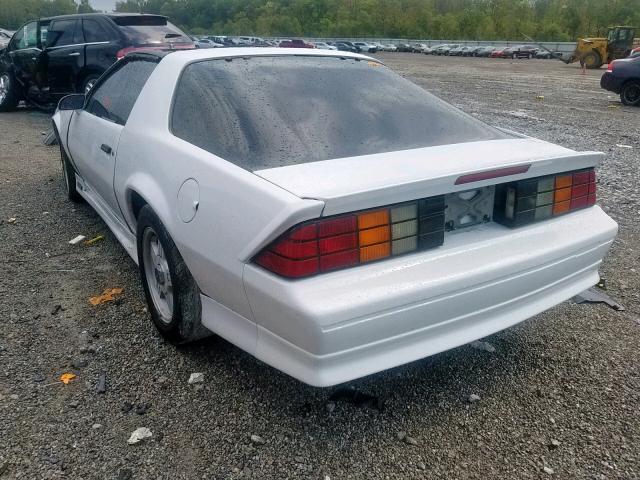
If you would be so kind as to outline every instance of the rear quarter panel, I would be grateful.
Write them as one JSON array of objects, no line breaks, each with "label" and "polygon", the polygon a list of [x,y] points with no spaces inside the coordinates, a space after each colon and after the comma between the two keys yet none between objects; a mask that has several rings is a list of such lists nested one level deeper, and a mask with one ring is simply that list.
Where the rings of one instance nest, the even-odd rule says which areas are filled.
[{"label": "rear quarter panel", "polygon": [[[133,109],[120,140],[114,182],[114,186],[121,209],[131,229],[135,232],[136,224],[131,202],[133,191],[142,196],[158,215],[170,234],[203,293],[246,318],[252,318],[242,281],[243,268],[256,244],[263,243],[281,233],[292,223],[319,216],[324,203],[313,200],[303,200],[243,169],[173,136],[169,128],[169,120],[171,100],[180,69],[168,55],[158,66],[148,81]],[[199,189],[199,205],[194,219],[186,223],[179,215],[177,205],[178,193],[182,184],[189,179],[196,179]]]}]

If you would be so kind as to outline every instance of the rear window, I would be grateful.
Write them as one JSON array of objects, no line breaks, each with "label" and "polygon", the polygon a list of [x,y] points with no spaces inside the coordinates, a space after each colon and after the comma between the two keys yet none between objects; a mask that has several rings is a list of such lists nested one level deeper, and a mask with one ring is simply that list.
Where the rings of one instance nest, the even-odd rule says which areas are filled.
[{"label": "rear window", "polygon": [[179,28],[167,21],[166,17],[157,16],[139,15],[137,16],[124,16],[112,17],[113,20],[131,43],[135,45],[146,45],[176,43],[192,43],[191,39],[183,32]]},{"label": "rear window", "polygon": [[172,132],[178,137],[246,169],[253,170],[338,158],[457,143],[505,138],[509,136],[462,112],[376,62],[335,57],[299,56],[295,55],[208,60],[187,65],[176,90],[172,118]]}]

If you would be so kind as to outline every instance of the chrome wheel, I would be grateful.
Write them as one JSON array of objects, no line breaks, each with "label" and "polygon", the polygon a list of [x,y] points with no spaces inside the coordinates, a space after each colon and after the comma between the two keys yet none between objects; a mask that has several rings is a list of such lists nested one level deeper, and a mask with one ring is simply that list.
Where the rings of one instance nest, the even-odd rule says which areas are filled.
[{"label": "chrome wheel", "polygon": [[142,246],[143,262],[144,271],[152,300],[162,322],[168,324],[173,320],[173,311],[174,307],[173,294],[173,289],[170,272],[165,253],[159,238],[156,233],[151,227],[147,227],[143,233]]},{"label": "chrome wheel", "polygon": [[0,104],[2,104],[8,95],[9,94],[10,84],[10,79],[8,75],[7,74],[4,74],[0,75]]},{"label": "chrome wheel", "polygon": [[87,94],[89,93],[95,84],[97,80],[98,79],[91,79],[93,80],[89,80],[85,86],[85,90],[84,93]]}]

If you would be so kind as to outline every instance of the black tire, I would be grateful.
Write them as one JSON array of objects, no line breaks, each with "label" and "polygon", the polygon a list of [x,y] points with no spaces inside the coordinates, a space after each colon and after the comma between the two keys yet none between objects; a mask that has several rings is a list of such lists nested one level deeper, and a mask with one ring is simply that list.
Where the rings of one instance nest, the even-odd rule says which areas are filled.
[{"label": "black tire", "polygon": [[[149,205],[145,205],[139,212],[136,231],[139,269],[145,295],[152,321],[162,336],[170,342],[177,345],[197,340],[208,336],[212,333],[201,325],[201,309],[200,291],[182,258],[176,246],[160,220]],[[145,236],[154,234],[163,249],[163,258],[167,264],[172,290],[172,311],[170,317],[164,316],[156,305],[151,291],[146,267],[150,263],[145,252]]]},{"label": "black tire", "polygon": [[20,98],[19,87],[12,74],[8,72],[0,73],[0,87],[3,93],[0,93],[0,112],[7,112],[15,110],[19,102]]},{"label": "black tire", "polygon": [[621,102],[627,106],[640,106],[640,81],[636,80],[632,80],[623,85],[620,95]]},{"label": "black tire", "polygon": [[597,69],[601,67],[603,63],[600,54],[594,51],[593,51],[586,54],[583,58],[584,63],[587,69]]},{"label": "black tire", "polygon": [[57,130],[54,125],[54,130],[60,150],[61,164],[64,184],[67,196],[67,198],[73,202],[78,203],[82,202],[83,199],[77,190],[75,174],[75,170],[68,157],[65,151]]},{"label": "black tire", "polygon": [[92,73],[83,78],[83,79],[80,83],[78,92],[81,93],[87,94],[89,91],[91,86],[99,79],[101,75],[96,73]]}]

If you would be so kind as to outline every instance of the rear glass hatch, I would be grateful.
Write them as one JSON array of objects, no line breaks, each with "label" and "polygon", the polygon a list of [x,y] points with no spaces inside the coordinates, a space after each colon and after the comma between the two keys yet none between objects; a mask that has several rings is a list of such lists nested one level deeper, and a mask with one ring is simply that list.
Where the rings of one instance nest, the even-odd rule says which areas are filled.
[{"label": "rear glass hatch", "polygon": [[121,31],[132,45],[137,46],[169,46],[175,44],[193,44],[192,40],[183,32],[177,27],[168,21],[166,17],[153,15],[133,15],[131,16],[117,16],[111,17]]}]

